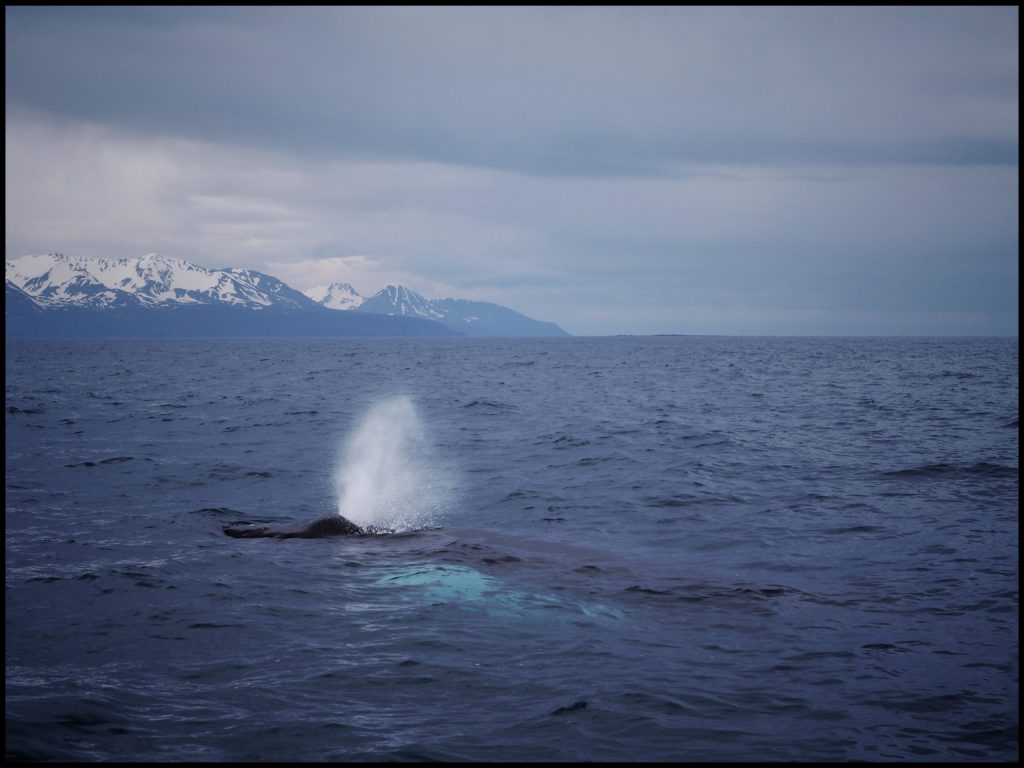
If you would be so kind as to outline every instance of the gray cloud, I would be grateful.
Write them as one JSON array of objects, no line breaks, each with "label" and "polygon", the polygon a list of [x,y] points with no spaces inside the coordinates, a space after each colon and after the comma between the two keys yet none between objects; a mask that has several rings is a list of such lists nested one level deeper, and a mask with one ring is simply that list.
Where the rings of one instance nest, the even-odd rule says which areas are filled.
[{"label": "gray cloud", "polygon": [[366,293],[399,280],[424,293],[497,301],[580,333],[1016,333],[1018,313],[1018,13],[1016,8],[406,8],[6,8],[7,122],[6,204],[8,256],[51,250],[126,257],[156,250],[212,266],[243,265],[265,269],[300,288],[344,278]]},{"label": "gray cloud", "polygon": [[663,173],[679,163],[1017,163],[1016,9],[524,8],[361,8],[79,9],[62,14],[52,9],[7,9],[8,101],[71,117],[117,122],[137,130],[325,154],[476,164],[542,173]]}]

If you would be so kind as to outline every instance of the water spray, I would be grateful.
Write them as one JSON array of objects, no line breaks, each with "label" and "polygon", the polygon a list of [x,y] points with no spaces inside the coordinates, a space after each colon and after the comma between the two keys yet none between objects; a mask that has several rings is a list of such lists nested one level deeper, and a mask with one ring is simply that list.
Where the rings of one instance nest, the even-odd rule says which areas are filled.
[{"label": "water spray", "polygon": [[400,396],[378,402],[367,413],[348,441],[334,478],[339,513],[361,527],[400,531],[417,529],[438,524],[438,518],[446,505],[448,493],[446,474],[438,464],[427,441],[426,431],[410,397]]}]

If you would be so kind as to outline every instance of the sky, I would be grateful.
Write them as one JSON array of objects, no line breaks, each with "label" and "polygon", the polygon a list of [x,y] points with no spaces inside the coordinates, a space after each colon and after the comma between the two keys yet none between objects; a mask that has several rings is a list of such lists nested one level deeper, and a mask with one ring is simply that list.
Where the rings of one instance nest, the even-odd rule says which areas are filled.
[{"label": "sky", "polygon": [[272,274],[300,291],[343,280],[368,297],[388,284],[402,284],[428,297],[493,301],[578,335],[648,334],[803,335],[1018,335],[1019,309],[1019,11],[1017,7],[300,7],[5,7],[5,257],[58,252],[84,257],[135,258],[153,251],[213,268],[246,267]]}]

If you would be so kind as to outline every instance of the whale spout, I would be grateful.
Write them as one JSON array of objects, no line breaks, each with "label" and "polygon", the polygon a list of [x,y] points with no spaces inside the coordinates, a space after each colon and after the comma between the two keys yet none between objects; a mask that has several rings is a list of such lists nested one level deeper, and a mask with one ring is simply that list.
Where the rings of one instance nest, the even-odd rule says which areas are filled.
[{"label": "whale spout", "polygon": [[281,539],[294,538],[323,538],[337,536],[365,535],[365,531],[357,525],[340,515],[332,515],[316,520],[300,530],[275,530],[264,527],[255,527],[251,526],[241,527],[224,526],[222,530],[225,535],[236,538],[277,538]]}]

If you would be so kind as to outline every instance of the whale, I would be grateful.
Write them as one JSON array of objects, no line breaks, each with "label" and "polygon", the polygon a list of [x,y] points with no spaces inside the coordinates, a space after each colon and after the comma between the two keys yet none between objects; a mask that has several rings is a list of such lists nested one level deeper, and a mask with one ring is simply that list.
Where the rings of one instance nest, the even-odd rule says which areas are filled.
[{"label": "whale", "polygon": [[261,526],[249,526],[241,527],[225,526],[221,529],[225,535],[236,538],[274,538],[283,539],[296,538],[313,539],[340,536],[352,536],[365,535],[369,532],[340,515],[332,515],[317,520],[298,530],[276,530]]}]

